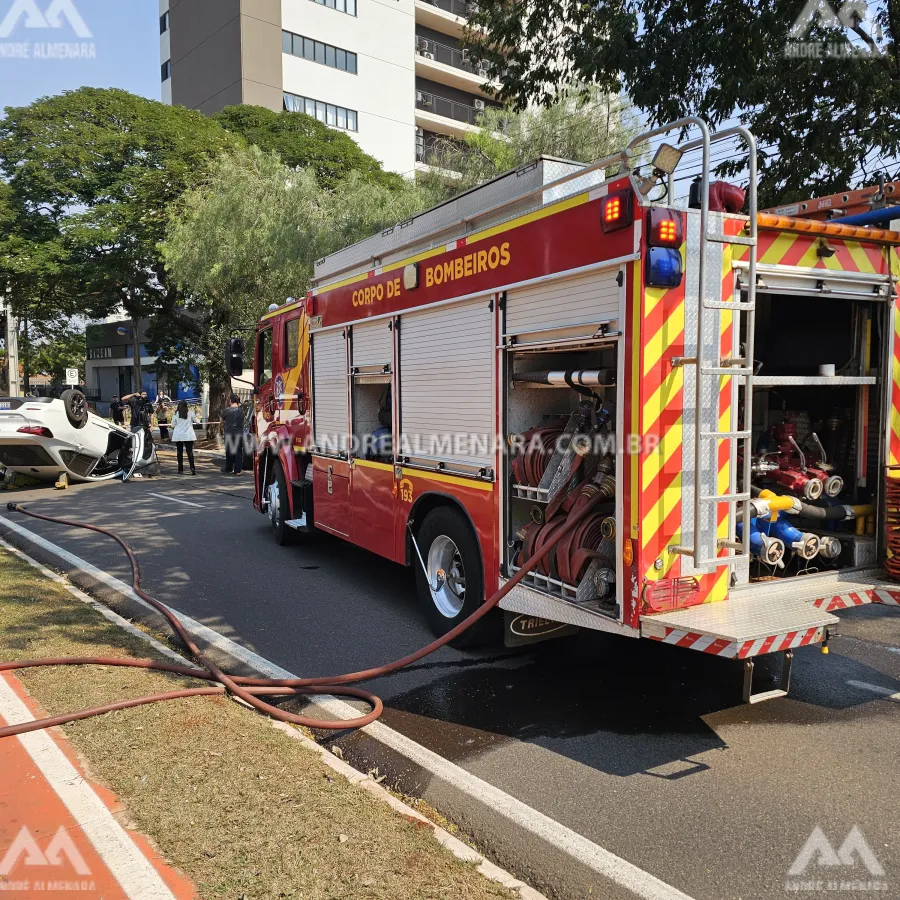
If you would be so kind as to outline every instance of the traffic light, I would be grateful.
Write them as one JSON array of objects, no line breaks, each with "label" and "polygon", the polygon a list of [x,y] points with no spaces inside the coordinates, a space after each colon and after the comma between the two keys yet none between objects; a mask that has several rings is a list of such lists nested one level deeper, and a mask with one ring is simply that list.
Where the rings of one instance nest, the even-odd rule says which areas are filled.
[{"label": "traffic light", "polygon": [[225,357],[226,368],[230,376],[238,378],[243,374],[244,364],[243,355],[244,357],[245,344],[244,339],[239,337],[227,339]]}]

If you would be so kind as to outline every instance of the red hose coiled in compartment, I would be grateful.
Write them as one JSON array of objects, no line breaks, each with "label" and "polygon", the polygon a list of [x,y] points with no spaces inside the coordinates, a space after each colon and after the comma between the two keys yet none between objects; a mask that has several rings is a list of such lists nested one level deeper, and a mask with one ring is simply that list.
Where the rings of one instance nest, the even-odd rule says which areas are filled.
[{"label": "red hose coiled in compartment", "polygon": [[886,571],[894,578],[900,580],[900,476],[900,466],[888,466],[885,482],[887,554],[884,566]]}]

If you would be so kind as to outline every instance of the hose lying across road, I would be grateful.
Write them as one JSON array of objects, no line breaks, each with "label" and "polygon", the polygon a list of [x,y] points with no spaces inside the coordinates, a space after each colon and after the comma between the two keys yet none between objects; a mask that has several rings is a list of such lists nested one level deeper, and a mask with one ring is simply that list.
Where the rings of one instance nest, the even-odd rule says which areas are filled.
[{"label": "hose lying across road", "polygon": [[[119,666],[150,669],[214,682],[216,686],[177,690],[108,704],[26,723],[0,728],[0,738],[20,734],[158,701],[194,696],[228,693],[277,720],[319,729],[336,730],[362,727],[376,720],[383,711],[383,704],[379,697],[350,684],[387,675],[414,663],[449,643],[485,616],[531,571],[605,499],[598,494],[571,514],[563,527],[529,557],[512,577],[470,616],[447,633],[419,650],[390,663],[357,672],[327,677],[284,679],[257,678],[227,674],[203,653],[172,611],[142,589],[139,564],[134,552],[125,540],[115,533],[99,526],[43,515],[12,503],[6,508],[40,520],[91,531],[111,537],[123,548],[131,564],[133,592],[162,614],[202,669],[180,666],[150,659],[106,657],[68,657],[0,663],[0,672],[38,667],[80,665]],[[373,707],[366,715],[346,720],[322,720],[289,712],[260,698],[265,697],[288,697],[298,695],[342,695],[364,700]]]}]

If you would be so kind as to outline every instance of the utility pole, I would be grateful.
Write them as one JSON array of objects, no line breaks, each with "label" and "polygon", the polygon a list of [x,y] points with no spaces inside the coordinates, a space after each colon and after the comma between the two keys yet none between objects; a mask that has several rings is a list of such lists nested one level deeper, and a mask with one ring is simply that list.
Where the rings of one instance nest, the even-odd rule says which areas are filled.
[{"label": "utility pole", "polygon": [[18,335],[18,320],[13,314],[8,292],[5,299],[0,298],[0,313],[5,310],[6,328],[5,336],[6,357],[8,368],[9,395],[14,397],[22,395],[19,373]]},{"label": "utility pole", "polygon": [[133,392],[138,393],[142,390],[142,377],[139,334],[138,332],[139,322],[138,318],[132,318],[131,322],[131,326],[133,357],[133,373],[134,385]]}]

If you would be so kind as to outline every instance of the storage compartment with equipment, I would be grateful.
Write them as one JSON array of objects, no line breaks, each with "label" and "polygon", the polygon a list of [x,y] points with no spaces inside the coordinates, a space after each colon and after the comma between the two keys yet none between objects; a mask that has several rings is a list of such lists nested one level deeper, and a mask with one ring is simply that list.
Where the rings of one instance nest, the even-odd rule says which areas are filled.
[{"label": "storage compartment with equipment", "polygon": [[508,576],[517,571],[518,565],[551,539],[584,504],[599,494],[603,499],[600,506],[570,534],[523,580],[523,585],[586,610],[619,620],[620,610],[616,592],[616,393],[617,351],[615,343],[588,342],[573,348],[510,349],[505,355],[505,433],[507,437],[505,526],[507,554],[505,568]]},{"label": "storage compartment with equipment", "polygon": [[[882,491],[884,418],[884,361],[887,350],[887,308],[882,295],[871,289],[857,298],[773,293],[762,289],[757,295],[754,361],[751,476],[750,581],[762,581],[875,564],[877,540],[875,519]],[[735,535],[741,540],[744,526],[739,516]]]}]

